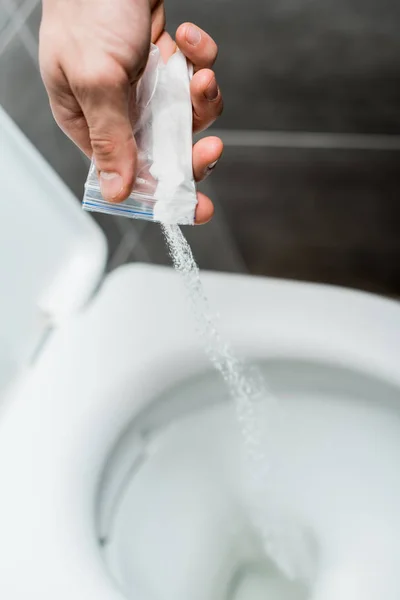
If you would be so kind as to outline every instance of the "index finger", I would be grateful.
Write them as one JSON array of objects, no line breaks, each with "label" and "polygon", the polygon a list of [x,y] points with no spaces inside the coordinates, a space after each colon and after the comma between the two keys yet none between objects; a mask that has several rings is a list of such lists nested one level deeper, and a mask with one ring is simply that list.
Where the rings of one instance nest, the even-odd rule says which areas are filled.
[{"label": "index finger", "polygon": [[182,52],[190,61],[193,64],[195,72],[204,68],[212,68],[216,60],[218,53],[218,49],[217,45],[209,35],[197,26],[191,23],[183,23],[178,29],[176,33],[176,43]]}]

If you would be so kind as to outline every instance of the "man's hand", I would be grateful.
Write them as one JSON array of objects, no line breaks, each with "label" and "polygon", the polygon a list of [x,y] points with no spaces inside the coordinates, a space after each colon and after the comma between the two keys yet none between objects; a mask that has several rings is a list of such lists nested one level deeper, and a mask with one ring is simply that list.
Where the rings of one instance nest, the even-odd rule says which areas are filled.
[{"label": "man's hand", "polygon": [[[158,45],[165,61],[176,49],[175,43],[164,30],[165,23],[163,2],[154,0],[43,0],[43,15],[40,37],[40,57],[41,71],[55,119],[63,130],[89,157],[93,156],[99,170],[102,193],[107,200],[118,202],[124,200],[131,192],[135,176],[137,149],[132,133],[130,110],[135,97],[137,83],[145,67],[149,51],[150,39]],[[195,131],[205,130],[222,112],[222,99],[211,68],[217,56],[217,46],[208,35],[192,25],[186,23],[178,29],[175,42],[196,68],[191,87]],[[200,141],[193,148],[194,177],[199,181],[207,175],[223,152],[222,141],[211,136]],[[209,220],[214,212],[211,201],[200,193],[195,222],[203,223]]]}]

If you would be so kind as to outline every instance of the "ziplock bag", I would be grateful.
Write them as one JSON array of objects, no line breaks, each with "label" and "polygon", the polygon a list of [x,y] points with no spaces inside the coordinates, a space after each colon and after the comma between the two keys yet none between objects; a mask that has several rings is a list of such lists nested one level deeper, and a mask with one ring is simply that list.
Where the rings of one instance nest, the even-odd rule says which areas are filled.
[{"label": "ziplock bag", "polygon": [[83,204],[85,210],[148,220],[169,224],[193,224],[197,200],[192,164],[192,107],[190,93],[190,81],[193,70],[179,49],[165,65],[156,46],[152,45],[146,69],[137,87],[137,116],[133,129],[138,151],[137,173],[133,191],[126,201],[119,203],[108,202],[102,197],[95,164],[92,162],[86,183]]}]

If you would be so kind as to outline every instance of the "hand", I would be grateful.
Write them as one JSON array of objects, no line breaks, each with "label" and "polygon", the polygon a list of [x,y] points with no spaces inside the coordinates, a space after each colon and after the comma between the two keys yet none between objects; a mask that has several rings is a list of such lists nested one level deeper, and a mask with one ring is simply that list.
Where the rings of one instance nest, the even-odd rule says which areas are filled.
[{"label": "hand", "polygon": [[[131,191],[135,176],[137,148],[132,133],[129,108],[136,92],[136,85],[145,67],[151,38],[158,45],[165,60],[175,51],[175,44],[164,30],[165,23],[163,3],[157,0],[57,0],[43,0],[43,15],[40,37],[40,55],[41,73],[49,95],[50,103],[55,119],[62,129],[89,157],[93,156],[99,169],[103,195],[106,199],[118,202],[124,200]],[[208,126],[221,113],[222,101],[219,91],[215,101],[205,101],[204,92],[216,85],[214,75],[209,69],[216,57],[217,49],[211,38],[199,30],[201,40],[193,46],[187,41],[188,24],[179,28],[176,41],[184,54],[194,63],[196,72],[191,85],[194,113],[194,129],[198,131]],[[193,147],[194,176],[198,181],[208,173],[207,167],[222,155],[222,142],[216,138],[206,138]],[[211,201],[200,193],[195,222],[204,223],[212,217],[213,209]]]}]

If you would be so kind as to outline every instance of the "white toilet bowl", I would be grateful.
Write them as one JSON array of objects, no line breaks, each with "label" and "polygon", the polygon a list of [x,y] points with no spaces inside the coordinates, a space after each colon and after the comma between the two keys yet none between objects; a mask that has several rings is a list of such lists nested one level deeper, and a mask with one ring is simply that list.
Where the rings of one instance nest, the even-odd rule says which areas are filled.
[{"label": "white toilet bowl", "polygon": [[[204,282],[211,301],[221,312],[221,329],[241,355],[260,361],[284,414],[271,433],[271,505],[290,530],[299,530],[312,564],[310,579],[289,581],[266,556],[248,511],[250,498],[240,451],[240,434],[225,390],[204,357],[179,278],[169,269],[131,265],[106,276],[99,290],[105,243],[93,222],[74,205],[65,189],[0,111],[10,164],[9,173],[18,165],[20,176],[18,205],[7,202],[0,226],[25,223],[25,239],[0,241],[0,257],[9,251],[9,260],[0,260],[2,288],[12,292],[0,300],[4,322],[3,354],[14,358],[2,368],[3,400],[0,410],[0,599],[17,600],[28,597],[44,600],[120,600],[131,598],[215,600],[225,598],[253,600],[270,596],[279,600],[368,600],[374,597],[397,600],[399,591],[390,582],[400,569],[400,546],[396,539],[400,518],[400,444],[399,304],[369,295],[322,286],[205,273]],[[18,250],[29,238],[33,248],[27,257]],[[52,239],[41,244],[44,226]],[[15,173],[10,178],[10,192],[15,189]],[[46,209],[38,219],[39,204]]]}]

